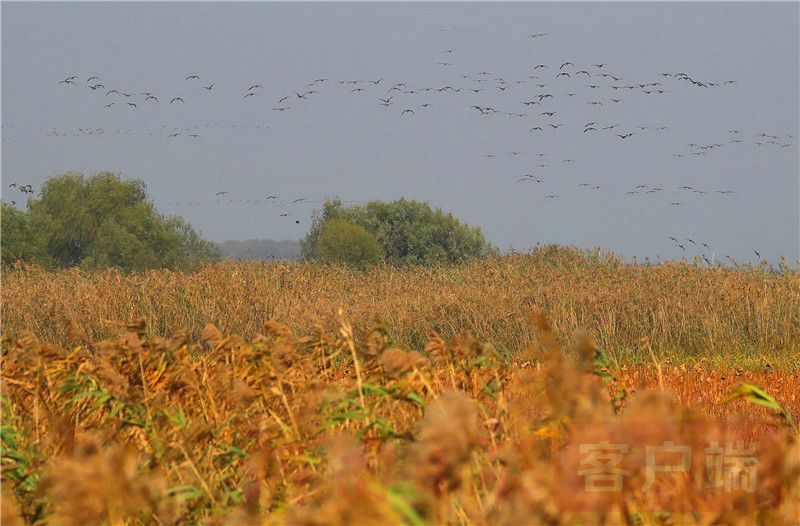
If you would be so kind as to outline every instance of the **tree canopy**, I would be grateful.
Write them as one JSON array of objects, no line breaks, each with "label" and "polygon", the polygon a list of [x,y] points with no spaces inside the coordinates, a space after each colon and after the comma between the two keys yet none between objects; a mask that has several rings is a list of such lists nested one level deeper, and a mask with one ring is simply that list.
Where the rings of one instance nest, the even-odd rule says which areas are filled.
[{"label": "tree canopy", "polygon": [[2,205],[2,262],[5,266],[21,260],[52,268],[79,266],[87,268],[115,267],[125,270],[142,270],[152,268],[186,269],[219,257],[219,252],[213,244],[202,239],[181,217],[160,215],[148,200],[145,185],[141,180],[122,180],[115,174],[105,172],[89,177],[72,173],[51,178],[42,186],[40,197],[29,199],[27,213],[6,205]]},{"label": "tree canopy", "polygon": [[372,236],[382,250],[384,262],[393,265],[455,263],[496,254],[497,250],[486,241],[480,229],[463,224],[451,215],[438,209],[434,210],[428,203],[402,199],[392,202],[373,201],[365,205],[345,207],[339,199],[325,201],[321,211],[315,212],[310,230],[301,244],[302,255],[305,259],[322,260],[322,255],[318,250],[320,241],[329,223],[336,220],[348,222],[359,226]]},{"label": "tree canopy", "polygon": [[384,252],[373,235],[361,226],[342,219],[332,219],[325,223],[314,248],[315,259],[323,263],[342,263],[358,270],[365,270],[370,266],[378,264],[383,260]]}]

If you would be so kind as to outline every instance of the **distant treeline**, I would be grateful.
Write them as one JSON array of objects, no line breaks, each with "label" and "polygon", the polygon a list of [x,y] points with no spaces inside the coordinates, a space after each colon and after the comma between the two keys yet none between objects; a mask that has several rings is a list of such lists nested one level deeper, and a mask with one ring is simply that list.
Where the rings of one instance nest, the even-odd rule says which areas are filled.
[{"label": "distant treeline", "polygon": [[264,261],[277,260],[296,260],[300,259],[300,242],[295,240],[250,239],[251,240],[230,240],[216,244],[219,250],[223,259],[250,260],[260,260]]}]

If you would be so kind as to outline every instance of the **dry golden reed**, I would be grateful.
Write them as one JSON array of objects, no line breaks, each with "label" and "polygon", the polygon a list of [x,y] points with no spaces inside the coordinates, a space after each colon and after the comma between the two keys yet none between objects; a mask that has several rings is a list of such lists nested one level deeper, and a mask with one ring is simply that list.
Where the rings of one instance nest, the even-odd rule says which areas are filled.
[{"label": "dry golden reed", "polygon": [[[788,423],[800,415],[800,385],[796,382],[800,328],[800,279],[791,269],[706,269],[687,264],[626,265],[610,255],[546,248],[537,252],[433,269],[376,269],[362,276],[341,268],[299,264],[221,263],[191,274],[157,271],[125,276],[112,272],[18,270],[3,275],[0,404],[1,415],[3,524],[433,525],[546,524],[770,524],[800,524],[800,440]],[[628,483],[606,512],[590,513],[570,508],[556,466],[557,452],[574,438],[583,422],[605,422],[651,433],[641,422],[657,420],[672,434],[689,421],[711,432],[747,417],[757,419],[749,431],[769,437],[766,453],[759,458],[760,492],[715,501],[693,494],[684,480],[672,473],[647,494]],[[781,419],[770,404],[718,403],[743,383],[765,387],[783,408]],[[678,512],[656,513],[665,502]],[[632,469],[631,481],[641,482],[643,474]]]},{"label": "dry golden reed", "polygon": [[[292,525],[407,524],[632,524],[645,517],[648,524],[796,524],[800,511],[793,499],[799,492],[798,438],[766,409],[734,404],[719,406],[708,394],[729,392],[738,381],[763,381],[795,415],[800,407],[797,383],[785,371],[723,371],[702,365],[665,368],[659,386],[652,368],[608,363],[599,343],[584,333],[576,333],[573,346],[561,348],[548,318],[537,311],[528,326],[536,336],[513,360],[502,357],[490,344],[465,333],[446,340],[432,330],[425,348],[440,357],[431,364],[423,353],[387,344],[380,327],[354,341],[344,317],[339,331],[314,330],[312,336],[300,337],[273,319],[251,340],[205,324],[202,343],[195,343],[181,330],[166,338],[154,336],[143,322],[123,324],[129,331],[115,338],[65,350],[26,331],[2,339],[3,523],[94,524],[288,524]],[[711,503],[692,494],[675,475],[646,495],[628,484],[606,513],[587,513],[564,507],[553,454],[581,422],[635,423],[656,420],[671,429],[686,419],[710,429],[741,414],[757,415],[772,428],[771,443],[758,464],[763,487],[759,493]],[[663,504],[700,513],[653,514]],[[715,410],[713,421],[686,403]]]},{"label": "dry golden reed", "polygon": [[780,273],[763,268],[706,268],[681,261],[662,264],[625,264],[614,255],[547,246],[527,255],[512,255],[455,266],[431,268],[376,268],[365,274],[354,274],[346,268],[299,263],[270,264],[227,262],[207,266],[195,273],[156,271],[123,275],[115,271],[87,272],[72,269],[51,273],[30,269],[4,273],[2,301],[3,331],[14,333],[28,329],[43,339],[66,347],[119,335],[129,329],[107,322],[145,317],[154,333],[171,333],[181,327],[196,341],[207,323],[250,338],[262,331],[264,320],[275,319],[297,333],[319,323],[324,331],[338,330],[337,309],[344,307],[357,335],[373,331],[377,318],[391,328],[391,341],[420,349],[432,329],[447,339],[465,331],[483,336],[504,352],[523,348],[534,336],[529,325],[520,323],[534,307],[549,312],[557,340],[563,344],[578,329],[586,330],[613,356],[650,362],[649,353],[638,344],[645,336],[659,359],[673,356],[725,360],[731,356],[783,365],[800,357],[800,275],[785,265]]}]

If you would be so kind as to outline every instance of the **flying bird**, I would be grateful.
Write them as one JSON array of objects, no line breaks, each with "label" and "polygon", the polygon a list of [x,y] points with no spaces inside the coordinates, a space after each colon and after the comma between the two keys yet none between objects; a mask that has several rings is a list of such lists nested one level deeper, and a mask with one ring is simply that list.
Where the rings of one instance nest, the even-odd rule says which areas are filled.
[{"label": "flying bird", "polygon": [[203,88],[209,91],[211,91],[213,88],[215,84],[212,83],[211,85],[207,86],[203,86]]},{"label": "flying bird", "polygon": [[195,79],[199,80],[201,78],[197,75],[191,75],[186,77],[186,80]]},{"label": "flying bird", "polygon": [[405,109],[401,114],[401,116],[405,115],[406,113],[415,114],[413,110],[409,109]]},{"label": "flying bird", "polygon": [[173,102],[178,102],[178,101],[185,104],[185,102],[182,98],[178,97],[174,97],[170,102],[170,104],[175,103]]}]

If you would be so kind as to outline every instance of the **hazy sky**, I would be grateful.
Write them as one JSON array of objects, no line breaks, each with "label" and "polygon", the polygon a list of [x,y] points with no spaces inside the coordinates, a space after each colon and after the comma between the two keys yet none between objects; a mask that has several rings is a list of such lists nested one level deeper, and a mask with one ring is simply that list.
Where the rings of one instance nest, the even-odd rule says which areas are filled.
[{"label": "hazy sky", "polygon": [[[409,198],[428,201],[481,228],[494,245],[522,249],[549,242],[610,249],[631,256],[690,257],[703,254],[754,261],[753,248],[770,260],[800,258],[799,83],[799,3],[38,3],[2,3],[2,201],[26,201],[9,183],[40,185],[47,177],[70,170],[89,174],[106,170],[146,181],[152,200],[162,213],[182,215],[211,240],[303,237],[313,212],[327,196],[355,202]],[[686,253],[667,237],[678,238]],[[77,74],[72,84],[58,82]]]}]

